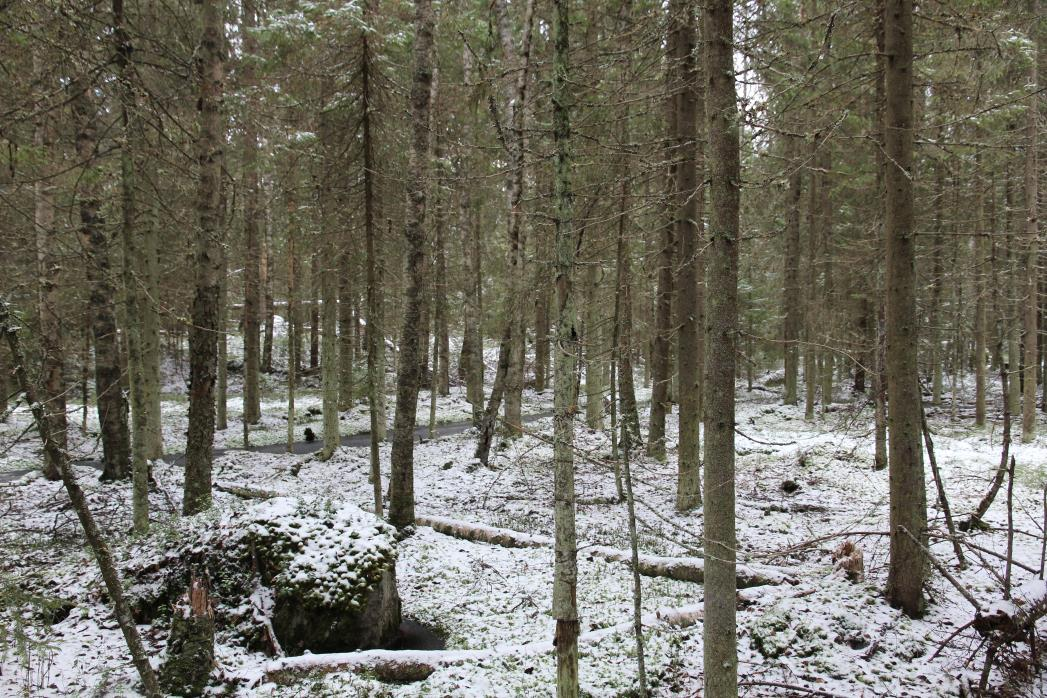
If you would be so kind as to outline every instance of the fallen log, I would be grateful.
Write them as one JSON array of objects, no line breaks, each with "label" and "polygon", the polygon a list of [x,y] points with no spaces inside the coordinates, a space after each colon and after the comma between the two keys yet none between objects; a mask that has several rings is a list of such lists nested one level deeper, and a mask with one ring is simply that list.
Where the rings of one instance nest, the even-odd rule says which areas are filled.
[{"label": "fallen log", "polygon": [[[553,548],[552,537],[524,533],[502,528],[473,523],[437,516],[416,516],[416,524],[427,526],[440,533],[461,539],[497,545],[510,548]],[[704,582],[704,560],[696,557],[670,557],[641,554],[639,558],[639,573],[645,576],[670,578],[675,580],[699,583]],[[738,588],[779,585],[784,583],[795,584],[796,580],[779,569],[768,566],[739,564],[736,571]],[[613,562],[631,563],[631,551],[579,542],[578,549],[584,554]]]},{"label": "fallen log", "polygon": [[[423,680],[440,668],[509,655],[520,657],[551,653],[555,648],[550,639],[521,644],[474,650],[370,650],[344,653],[314,654],[282,658],[269,662],[265,667],[264,680],[279,683],[288,681],[301,674],[314,672],[327,673],[345,671],[374,674],[383,682],[410,682]],[[647,628],[662,627],[687,628],[699,622],[703,619],[702,604],[692,604],[680,607],[665,607],[643,616],[642,622]],[[593,644],[617,634],[630,634],[634,628],[632,620],[581,634],[578,639],[579,644]]]}]

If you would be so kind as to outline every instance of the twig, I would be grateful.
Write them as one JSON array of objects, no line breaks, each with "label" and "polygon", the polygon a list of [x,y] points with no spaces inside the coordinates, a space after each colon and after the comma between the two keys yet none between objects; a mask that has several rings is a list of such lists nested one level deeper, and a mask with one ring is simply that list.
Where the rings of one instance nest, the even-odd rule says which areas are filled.
[{"label": "twig", "polygon": [[937,491],[938,500],[944,516],[947,529],[950,535],[954,552],[961,570],[967,566],[960,543],[956,537],[956,531],[951,512],[944,487],[944,483],[941,477],[934,451],[934,445],[928,425],[922,401],[920,401],[920,416],[925,445]]},{"label": "twig", "polygon": [[760,686],[778,688],[783,690],[796,691],[827,698],[846,698],[846,696],[828,691],[820,689],[811,688],[778,682],[764,681],[741,681],[737,684],[741,687],[753,687]]}]

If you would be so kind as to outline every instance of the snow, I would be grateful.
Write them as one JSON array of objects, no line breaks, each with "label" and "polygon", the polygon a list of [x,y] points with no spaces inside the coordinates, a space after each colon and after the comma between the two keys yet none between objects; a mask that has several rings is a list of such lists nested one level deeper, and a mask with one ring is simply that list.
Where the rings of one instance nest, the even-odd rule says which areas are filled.
[{"label": "snow", "polygon": [[[799,408],[782,406],[774,390],[748,393],[738,388],[738,556],[740,565],[776,581],[739,593],[739,662],[743,696],[790,695],[768,684],[790,684],[847,696],[956,696],[960,677],[976,678],[981,661],[967,662],[980,638],[966,630],[932,659],[942,641],[973,618],[974,609],[937,573],[927,588],[930,605],[924,619],[910,620],[883,599],[887,557],[887,472],[873,470],[872,407],[849,399],[808,423]],[[556,665],[551,649],[552,491],[551,447],[538,438],[496,439],[490,469],[473,462],[474,433],[468,431],[415,445],[415,489],[420,523],[471,527],[477,541],[451,537],[423,524],[398,544],[397,575],[405,615],[444,633],[448,649],[437,652],[364,652],[277,659],[220,641],[215,677],[240,696],[292,696],[313,690],[322,695],[465,696],[551,695]],[[30,474],[0,485],[0,581],[63,600],[72,610],[49,625],[29,603],[2,607],[0,627],[11,628],[13,616],[26,617],[26,633],[43,644],[24,657],[0,636],[0,695],[134,695],[136,678],[61,485]],[[582,619],[581,682],[591,696],[613,696],[635,689],[635,652],[625,504],[617,503],[607,431],[590,431],[580,421],[576,427],[579,558],[579,603]],[[216,481],[278,494],[264,504],[267,520],[289,520],[296,503],[335,499],[357,505],[336,514],[352,521],[373,499],[366,448],[341,447],[327,463],[305,456],[228,451],[215,458]],[[645,651],[653,695],[694,695],[702,685],[701,583],[643,576]],[[633,453],[639,540],[644,563],[666,567],[680,563],[701,570],[702,515],[674,512],[676,415],[668,419],[669,460],[663,464]],[[951,421],[949,405],[928,411],[939,463],[956,520],[974,510],[999,462],[1000,424],[976,431],[968,420]],[[1014,558],[1039,570],[1047,437],[1029,444],[1011,443],[1016,460]],[[89,501],[124,561],[142,552],[142,542],[125,535],[130,526],[130,484],[100,484],[91,468],[75,468]],[[1004,563],[993,555],[967,548],[970,567],[958,570],[949,541],[932,536],[932,550],[985,608],[1005,608],[997,579]],[[15,440],[30,422],[23,406],[0,426],[0,472],[38,466],[42,455],[33,435]],[[371,674],[351,670],[385,658],[434,664],[435,671],[423,682],[383,685]],[[155,531],[174,521],[183,480],[180,469],[161,461],[155,473],[175,502],[158,492],[151,497]],[[250,434],[252,443],[281,442],[286,435],[285,404],[278,392],[263,400],[263,424]],[[831,553],[844,539],[854,541],[863,552],[866,580],[853,584],[834,574]],[[182,451],[186,421],[184,397],[167,395],[163,403],[165,447]],[[1006,553],[1004,493],[985,516],[990,528],[970,539],[996,554]],[[1013,603],[1026,603],[1047,594],[1043,581],[1015,566]],[[458,387],[438,401],[438,421],[468,420],[471,409]],[[80,456],[98,455],[93,409],[85,436],[71,425],[71,449]],[[298,397],[297,435],[307,426],[320,433],[320,417],[306,412],[320,397],[306,390]],[[240,444],[239,397],[230,398],[230,430],[216,435],[216,447]],[[340,561],[319,550],[295,558],[301,570],[335,569]],[[366,407],[355,406],[341,423],[344,435],[368,428]],[[148,652],[162,658],[166,631],[141,625]],[[525,392],[525,413],[549,410],[552,393]],[[929,515],[933,532],[945,530],[928,470]],[[492,545],[477,540],[494,534],[513,539],[520,547]],[[528,423],[528,431],[551,434],[551,418]],[[389,482],[388,443],[381,445],[382,483]],[[423,391],[418,412],[424,423],[430,397]],[[790,496],[780,486],[787,478],[801,486]],[[231,493],[214,493],[220,506],[237,500]],[[321,665],[334,670],[309,675],[298,670]],[[273,600],[259,596],[248,601],[261,610]],[[266,674],[292,668],[278,683]]]}]

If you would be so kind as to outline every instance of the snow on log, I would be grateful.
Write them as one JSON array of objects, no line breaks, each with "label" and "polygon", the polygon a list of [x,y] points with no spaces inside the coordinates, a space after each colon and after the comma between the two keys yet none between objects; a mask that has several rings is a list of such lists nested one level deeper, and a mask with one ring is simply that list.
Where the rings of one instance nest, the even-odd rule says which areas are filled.
[{"label": "snow on log", "polygon": [[[457,538],[512,548],[528,548],[553,547],[554,542],[551,537],[518,532],[508,529],[461,521],[444,517],[416,515],[416,524],[430,527],[437,532]],[[640,554],[639,559],[639,573],[645,576],[670,578],[675,580],[700,583],[704,581],[704,560],[696,557],[668,557]],[[737,569],[737,583],[739,588],[744,588],[787,583],[794,584],[796,580],[775,567],[738,564]],[[605,546],[590,545],[579,543],[578,548],[583,554],[614,562],[631,563],[631,552]]]},{"label": "snow on log", "polygon": [[[509,655],[520,657],[548,653],[555,649],[550,639],[515,645],[508,645],[476,650],[371,650],[339,653],[313,654],[276,659],[265,665],[264,680],[280,683],[299,673],[348,671],[373,674],[383,682],[410,682],[423,680],[440,668]],[[644,615],[641,621],[645,627],[652,628],[660,626],[682,628],[691,627],[703,619],[703,611],[701,603],[677,607],[665,607]],[[618,634],[633,633],[633,621],[629,621],[581,634],[578,639],[579,644],[592,644]]]}]

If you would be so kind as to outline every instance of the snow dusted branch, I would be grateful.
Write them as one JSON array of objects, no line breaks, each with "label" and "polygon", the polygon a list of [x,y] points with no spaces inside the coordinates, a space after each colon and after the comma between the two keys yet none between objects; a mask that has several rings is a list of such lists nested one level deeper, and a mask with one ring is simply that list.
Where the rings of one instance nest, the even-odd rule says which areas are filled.
[{"label": "snow dusted branch", "polygon": [[[416,515],[416,524],[430,527],[437,532],[457,538],[497,545],[510,548],[529,548],[552,547],[554,540],[550,537],[523,533],[507,529],[471,523],[444,517]],[[667,557],[641,554],[639,558],[639,573],[651,577],[664,577],[676,580],[700,583],[704,582],[704,560],[694,557]],[[795,583],[794,579],[779,569],[769,566],[737,565],[737,581],[739,588]],[[579,550],[584,550],[589,554],[609,561],[631,564],[631,555],[629,551],[603,546],[579,543]]]}]

